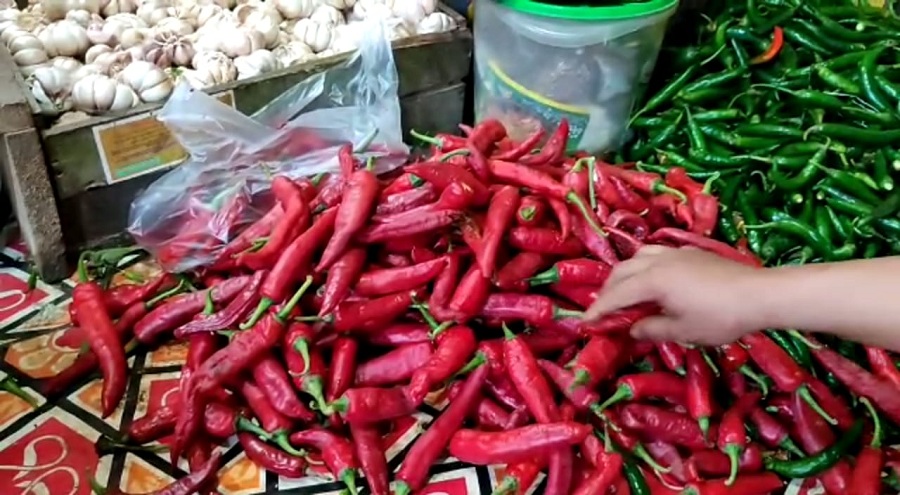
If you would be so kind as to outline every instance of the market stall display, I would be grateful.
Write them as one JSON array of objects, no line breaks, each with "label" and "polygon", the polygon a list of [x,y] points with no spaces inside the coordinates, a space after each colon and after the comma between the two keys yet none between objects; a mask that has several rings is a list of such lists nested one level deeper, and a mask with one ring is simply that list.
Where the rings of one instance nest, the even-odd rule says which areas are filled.
[{"label": "market stall display", "polygon": [[631,123],[637,137],[624,153],[627,159],[640,161],[641,170],[663,172],[672,165],[686,169],[693,177],[708,181],[724,206],[717,233],[732,243],[745,236],[751,250],[771,264],[870,257],[897,253],[900,230],[893,190],[900,163],[897,150],[900,109],[898,59],[895,47],[900,24],[884,10],[850,6],[818,6],[816,2],[795,2],[776,7],[741,2],[708,20],[694,19],[695,33],[680,34],[699,43],[666,51],[668,68],[665,84],[638,109]]}]

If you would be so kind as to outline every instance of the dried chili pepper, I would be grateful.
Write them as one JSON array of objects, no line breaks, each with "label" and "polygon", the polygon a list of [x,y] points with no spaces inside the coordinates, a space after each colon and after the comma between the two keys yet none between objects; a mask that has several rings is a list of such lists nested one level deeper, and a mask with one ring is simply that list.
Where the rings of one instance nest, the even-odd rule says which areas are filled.
[{"label": "dried chili pepper", "polygon": [[266,470],[290,478],[301,478],[305,475],[307,464],[304,458],[292,456],[278,449],[267,444],[253,435],[248,433],[238,433],[238,439],[245,453],[249,459]]},{"label": "dried chili pepper", "polygon": [[414,442],[395,477],[399,482],[394,491],[399,495],[407,494],[421,490],[427,481],[430,467],[439,457],[447,447],[457,430],[462,427],[464,421],[474,410],[480,398],[480,390],[486,379],[488,371],[487,366],[478,366],[466,380],[459,394],[424,433]]},{"label": "dried chili pepper", "polygon": [[296,445],[313,447],[322,453],[322,459],[335,478],[344,482],[351,494],[357,494],[356,481],[356,471],[358,464],[352,443],[344,437],[322,428],[311,428],[291,434],[290,441]]},{"label": "dried chili pepper", "polygon": [[365,266],[367,254],[363,248],[350,248],[337,260],[328,272],[324,288],[322,306],[317,314],[321,316],[331,313],[345,298],[350,292],[353,286],[359,279]]},{"label": "dried chili pepper", "polygon": [[287,373],[282,365],[270,354],[261,358],[252,366],[251,373],[256,384],[264,394],[276,411],[290,418],[306,422],[314,421],[315,416],[298,398],[294,391]]},{"label": "dried chili pepper", "polygon": [[574,446],[582,442],[590,432],[590,426],[573,422],[555,422],[543,424],[535,424],[500,432],[488,432],[466,429],[459,430],[453,436],[449,445],[449,454],[461,461],[471,464],[484,465],[520,462],[542,457],[547,457],[559,448]]}]

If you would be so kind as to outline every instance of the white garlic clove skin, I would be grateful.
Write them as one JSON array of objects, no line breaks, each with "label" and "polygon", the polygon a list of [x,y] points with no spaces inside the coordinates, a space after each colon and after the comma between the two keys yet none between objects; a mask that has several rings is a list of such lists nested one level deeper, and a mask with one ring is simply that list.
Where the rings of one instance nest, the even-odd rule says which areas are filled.
[{"label": "white garlic clove skin", "polygon": [[213,18],[222,16],[224,10],[219,5],[198,5],[198,9],[196,15],[196,27],[200,27],[205,25]]},{"label": "white garlic clove skin", "polygon": [[147,28],[151,27],[147,23],[134,13],[119,13],[106,18],[106,23],[116,23],[121,25],[125,28],[133,28],[137,29],[142,28]]},{"label": "white garlic clove skin", "polygon": [[83,79],[89,75],[93,74],[97,74],[104,75],[104,69],[102,66],[95,64],[89,63],[84,65],[72,73],[71,78],[73,82]]},{"label": "white garlic clove skin", "polygon": [[69,57],[54,57],[50,62],[50,66],[59,68],[69,73],[71,73],[80,68],[83,64],[79,60]]},{"label": "white garlic clove skin", "polygon": [[276,56],[268,50],[256,50],[249,55],[238,57],[234,59],[234,64],[238,71],[238,79],[244,79],[281,69],[282,65]]},{"label": "white garlic clove skin", "polygon": [[256,30],[243,28],[233,28],[219,32],[219,45],[221,52],[232,58],[244,55],[248,55],[254,51],[265,48],[266,44],[262,34]]},{"label": "white garlic clove skin", "polygon": [[172,5],[166,0],[146,0],[136,9],[136,15],[149,26],[154,26],[159,22],[169,17],[169,9]]},{"label": "white garlic clove skin", "polygon": [[59,56],[67,56],[78,57],[82,56],[91,45],[85,29],[80,25],[74,22],[65,20],[55,22],[49,25],[40,33],[39,37],[48,55],[52,57]]},{"label": "white garlic clove skin", "polygon": [[40,0],[39,4],[42,8],[44,16],[51,21],[57,21],[65,18],[67,13],[74,10],[84,10],[94,14],[99,14],[101,10],[101,0]]},{"label": "white garlic clove skin", "polygon": [[114,51],[113,48],[107,45],[95,45],[90,47],[85,54],[84,59],[86,64],[90,64],[94,63],[97,58],[101,55],[111,53]]},{"label": "white garlic clove skin", "polygon": [[319,23],[334,26],[342,25],[346,23],[345,19],[341,11],[329,5],[319,5],[310,16],[309,19]]},{"label": "white garlic clove skin", "polygon": [[272,51],[273,55],[277,58],[280,64],[284,67],[309,61],[315,59],[315,55],[309,46],[302,42],[298,41],[291,41],[276,48]]},{"label": "white garlic clove skin", "polygon": [[304,19],[297,22],[294,27],[293,31],[293,35],[295,39],[308,45],[316,53],[320,52],[328,48],[332,41],[334,33],[334,26],[326,25],[308,19]]},{"label": "white garlic clove skin", "polygon": [[268,7],[262,8],[245,9],[242,13],[235,13],[243,28],[256,31],[262,34],[266,48],[274,48],[277,41],[279,30],[279,26],[283,20],[282,16],[273,8]]},{"label": "white garlic clove skin", "polygon": [[169,17],[162,20],[155,25],[152,30],[152,34],[167,33],[174,34],[180,36],[184,36],[192,34],[194,31],[193,25],[188,21],[171,17]]},{"label": "white garlic clove skin", "polygon": [[142,101],[152,103],[164,101],[171,93],[174,87],[170,78],[162,69],[152,63],[145,61],[134,61],[124,68],[118,75],[118,80],[124,83],[137,93]]},{"label": "white garlic clove skin", "polygon": [[433,12],[421,20],[416,27],[416,34],[425,34],[445,32],[455,29],[457,26],[455,20],[443,12]]},{"label": "white garlic clove skin", "polygon": [[99,114],[111,111],[121,111],[135,106],[140,103],[138,96],[130,87],[107,76],[93,74],[75,82],[72,91],[72,101],[74,108],[92,114]]},{"label": "white garlic clove skin", "polygon": [[406,22],[413,26],[417,25],[423,19],[435,11],[437,7],[437,0],[394,0],[391,5],[391,9],[395,16],[402,18]]},{"label": "white garlic clove skin", "polygon": [[135,13],[140,2],[139,0],[106,0],[106,4],[101,8],[101,12],[104,17],[108,17],[114,15],[124,13]]},{"label": "white garlic clove skin", "polygon": [[43,66],[35,69],[29,77],[27,82],[31,86],[39,86],[42,92],[52,99],[56,99],[68,95],[72,88],[73,80],[71,79],[72,73],[57,67],[47,66]]},{"label": "white garlic clove skin", "polygon": [[297,19],[309,17],[320,3],[319,0],[275,0],[274,5],[276,9],[285,19]]},{"label": "white garlic clove skin", "polygon": [[186,69],[181,72],[181,77],[193,87],[197,89],[201,89],[234,81],[237,77],[237,70],[231,59],[225,58],[224,60],[216,61],[209,61],[199,65],[195,65],[196,69]]},{"label": "white garlic clove skin", "polygon": [[363,21],[368,19],[379,20],[386,20],[392,18],[394,15],[390,7],[380,0],[358,0],[354,5],[348,17],[351,21]]},{"label": "white garlic clove skin", "polygon": [[65,20],[74,22],[86,28],[93,22],[103,22],[103,18],[96,14],[93,14],[85,10],[73,10],[66,13]]},{"label": "white garlic clove skin", "polygon": [[345,10],[353,8],[356,3],[356,0],[322,0],[322,3],[329,6],[339,10]]},{"label": "white garlic clove skin", "polygon": [[151,30],[147,28],[128,28],[123,30],[119,38],[119,44],[121,48],[127,49],[142,45],[152,34]]},{"label": "white garlic clove skin", "polygon": [[43,49],[30,48],[26,48],[15,52],[12,57],[14,61],[23,73],[25,73],[25,67],[33,67],[38,65],[42,65],[49,61],[49,58],[47,54]]}]

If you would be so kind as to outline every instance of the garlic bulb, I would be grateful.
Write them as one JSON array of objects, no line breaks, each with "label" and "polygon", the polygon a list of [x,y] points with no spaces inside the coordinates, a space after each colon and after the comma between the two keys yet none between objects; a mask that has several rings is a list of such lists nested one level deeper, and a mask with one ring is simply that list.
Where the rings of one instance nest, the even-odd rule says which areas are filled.
[{"label": "garlic bulb", "polygon": [[100,67],[103,73],[108,76],[114,77],[126,67],[135,60],[134,54],[127,51],[113,51],[113,52],[98,54],[91,64]]},{"label": "garlic bulb", "polygon": [[49,56],[81,56],[87,50],[91,43],[84,28],[75,22],[63,20],[55,22],[47,26],[47,28],[40,33],[40,39]]},{"label": "garlic bulb", "polygon": [[96,45],[106,45],[113,47],[119,45],[119,37],[124,29],[121,24],[113,22],[93,22],[87,26],[86,34],[91,44]]},{"label": "garlic bulb", "polygon": [[221,16],[223,9],[216,5],[203,5],[198,8],[195,18],[197,28],[198,27],[206,25],[210,20],[217,16]]},{"label": "garlic bulb", "polygon": [[320,2],[322,0],[274,0],[274,6],[283,17],[287,19],[291,19],[306,18],[310,16]]},{"label": "garlic bulb", "polygon": [[335,8],[328,5],[319,5],[310,16],[309,19],[317,22],[321,24],[325,24],[335,26],[345,24],[345,20],[343,14]]},{"label": "garlic bulb", "polygon": [[340,25],[335,27],[333,39],[329,49],[336,53],[342,53],[354,51],[358,48],[360,39],[362,33],[361,22],[352,22],[348,24]]},{"label": "garlic bulb", "polygon": [[73,58],[69,57],[56,57],[50,60],[50,67],[58,68],[69,73],[71,73],[80,68],[83,64],[79,61]]},{"label": "garlic bulb", "polygon": [[98,45],[91,46],[85,53],[84,58],[86,64],[92,64],[100,55],[114,52],[113,48],[107,45]]},{"label": "garlic bulb", "polygon": [[182,66],[186,66],[190,65],[195,53],[193,45],[187,37],[179,36],[169,33],[158,33],[151,39],[146,42],[144,46],[144,60],[151,62],[162,68],[166,68],[172,65]]},{"label": "garlic bulb", "polygon": [[43,8],[44,14],[48,20],[52,21],[64,19],[67,13],[74,10],[84,10],[94,14],[100,14],[101,0],[41,0],[40,4]]},{"label": "garlic bulb", "polygon": [[185,20],[172,17],[168,17],[161,20],[154,26],[153,31],[158,34],[161,33],[169,33],[181,36],[188,35],[194,32],[193,24]]},{"label": "garlic bulb", "polygon": [[93,14],[85,10],[73,10],[66,13],[65,20],[74,22],[86,28],[93,22],[102,22],[102,18],[96,14]]},{"label": "garlic bulb", "polygon": [[226,64],[233,61],[223,53],[218,51],[197,51],[191,61],[191,65],[194,69],[198,69],[202,66],[210,64]]},{"label": "garlic bulb", "polygon": [[49,56],[45,50],[43,44],[37,37],[26,32],[21,32],[23,33],[13,38],[7,43],[7,47],[11,54],[15,62],[21,69],[25,67],[32,67],[43,64],[49,60]]},{"label": "garlic bulb", "polygon": [[262,34],[266,47],[273,47],[276,43],[279,30],[279,26],[282,21],[281,15],[276,10],[269,8],[259,8],[248,11],[245,11],[246,15],[237,14],[239,20],[240,20],[242,27],[257,31]]},{"label": "garlic bulb", "polygon": [[331,44],[334,28],[329,25],[325,25],[308,19],[304,19],[297,22],[293,30],[293,35],[296,40],[306,43],[315,52],[319,52],[326,49]]},{"label": "garlic bulb", "polygon": [[296,41],[291,42],[281,45],[274,49],[272,53],[283,67],[301,63],[314,59],[315,57],[309,46],[302,42]]},{"label": "garlic bulb", "polygon": [[354,7],[356,0],[322,0],[323,4],[327,5],[339,10],[345,10]]},{"label": "garlic bulb", "polygon": [[221,8],[230,10],[234,8],[237,4],[236,0],[197,0],[200,5],[213,5],[217,6]]},{"label": "garlic bulb", "polygon": [[135,61],[130,64],[118,74],[118,80],[124,83],[136,92],[142,102],[154,103],[164,101],[171,93],[174,87],[172,81],[164,71],[152,63],[144,61]]},{"label": "garlic bulb", "polygon": [[89,63],[84,65],[75,71],[71,75],[71,80],[74,82],[83,79],[89,75],[93,74],[97,74],[104,75],[103,68],[98,65]]},{"label": "garlic bulb", "polygon": [[420,21],[417,26],[416,29],[417,34],[424,34],[444,32],[449,31],[456,28],[456,23],[454,19],[442,12],[433,12]]},{"label": "garlic bulb", "polygon": [[16,22],[22,14],[21,11],[14,7],[14,3],[9,7],[0,7],[0,22],[11,21]]},{"label": "garlic bulb", "polygon": [[6,43],[7,48],[13,56],[18,52],[24,49],[43,49],[44,46],[40,39],[30,33],[23,31],[19,31],[15,37],[11,37]]},{"label": "garlic bulb", "polygon": [[378,0],[358,0],[354,5],[348,17],[352,20],[358,21],[362,21],[367,19],[382,20],[390,19],[394,15],[390,7]]},{"label": "garlic bulb", "polygon": [[119,13],[106,18],[107,23],[116,23],[121,25],[125,28],[148,28],[149,26],[146,22],[135,14],[131,13]]},{"label": "garlic bulb", "polygon": [[106,4],[102,7],[101,12],[105,18],[120,13],[132,13],[136,12],[140,0],[106,0]]},{"label": "garlic bulb", "polygon": [[89,113],[96,114],[112,111],[121,111],[137,105],[140,101],[137,95],[130,87],[107,76],[94,74],[87,76],[75,82],[72,91],[72,102],[75,108]]},{"label": "garlic bulb", "polygon": [[0,33],[0,41],[3,45],[7,45],[15,38],[22,36],[35,36],[30,32],[15,24],[13,24],[4,28]]},{"label": "garlic bulb", "polygon": [[128,49],[133,47],[142,45],[151,35],[152,31],[146,28],[125,28],[119,35],[119,43],[122,48]]},{"label": "garlic bulb", "polygon": [[282,64],[274,54],[268,50],[263,49],[255,51],[249,55],[234,58],[234,64],[238,72],[238,79],[244,79],[280,69]]},{"label": "garlic bulb", "polygon": [[71,90],[73,82],[71,78],[72,73],[57,67],[44,66],[36,69],[29,78],[27,82],[32,86],[39,85],[43,93],[52,98],[57,98],[61,96],[66,96]]},{"label": "garlic bulb", "polygon": [[136,11],[136,15],[142,19],[147,25],[152,26],[164,19],[170,16],[168,9],[171,5],[165,0],[148,0],[141,4]]},{"label": "garlic bulb", "polygon": [[192,28],[196,28],[198,25],[197,18],[202,6],[195,3],[182,2],[174,7],[170,7],[168,10],[170,17],[176,19],[187,22]]},{"label": "garlic bulb", "polygon": [[248,55],[254,51],[265,48],[266,44],[262,33],[255,30],[243,28],[232,28],[218,32],[218,43],[220,51],[232,58],[237,56]]},{"label": "garlic bulb", "polygon": [[396,40],[405,38],[415,35],[415,29],[401,18],[394,18],[386,22],[386,27],[388,31],[388,38],[391,40]]},{"label": "garlic bulb", "polygon": [[230,59],[225,59],[228,61],[212,62],[200,65],[194,70],[188,69],[182,70],[181,77],[185,80],[193,87],[199,89],[222,84],[234,81],[237,76],[237,70],[234,64]]},{"label": "garlic bulb", "polygon": [[401,18],[410,24],[414,26],[427,16],[435,11],[437,7],[437,0],[395,0],[391,6],[392,11],[396,16]]}]

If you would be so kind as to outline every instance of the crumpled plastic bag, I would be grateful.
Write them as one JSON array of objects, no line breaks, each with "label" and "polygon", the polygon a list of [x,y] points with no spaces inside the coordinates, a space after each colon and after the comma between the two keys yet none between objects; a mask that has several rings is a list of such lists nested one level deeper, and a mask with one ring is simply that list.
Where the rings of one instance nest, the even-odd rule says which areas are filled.
[{"label": "crumpled plastic bag", "polygon": [[379,173],[388,172],[404,163],[409,151],[402,140],[398,79],[390,43],[384,26],[372,20],[362,31],[358,51],[346,62],[301,81],[251,116],[245,115],[204,92],[192,89],[186,84],[179,85],[157,116],[191,155],[186,161],[159,178],[133,200],[129,214],[128,230],[138,245],[153,254],[167,270],[179,272],[207,266],[217,259],[225,245],[249,225],[262,217],[275,204],[269,188],[272,177],[282,175],[295,179],[339,170],[337,156],[340,147],[350,142],[361,160],[375,157],[375,170]]}]

